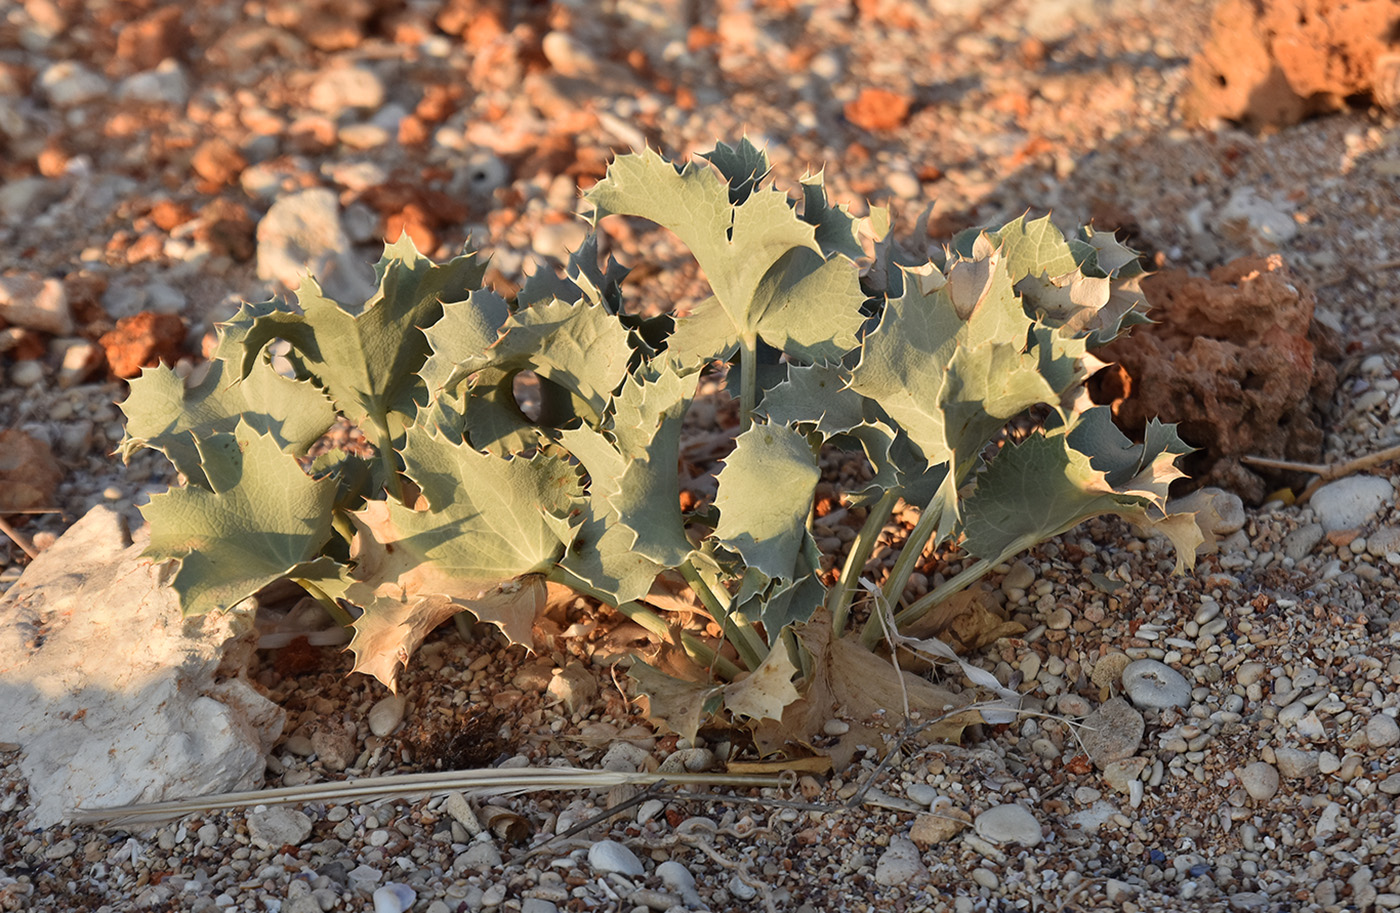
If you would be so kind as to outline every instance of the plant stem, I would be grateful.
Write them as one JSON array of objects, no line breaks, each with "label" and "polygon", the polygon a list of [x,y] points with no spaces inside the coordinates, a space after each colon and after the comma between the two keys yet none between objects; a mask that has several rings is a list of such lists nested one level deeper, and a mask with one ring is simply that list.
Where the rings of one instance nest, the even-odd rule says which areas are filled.
[{"label": "plant stem", "polygon": [[[711,647],[690,633],[682,631],[679,635],[683,646],[689,656],[699,664],[712,669],[723,679],[732,680],[740,674],[742,670],[730,660],[720,655]],[[617,610],[650,632],[664,639],[669,639],[671,635],[671,627],[666,621],[640,602],[633,601],[616,605]]]},{"label": "plant stem", "polygon": [[923,510],[917,523],[907,538],[883,588],[884,599],[889,606],[898,607],[909,578],[932,537],[936,534],[942,511],[940,494],[936,493],[933,498]]},{"label": "plant stem", "polygon": [[[718,654],[714,649],[692,634],[682,631],[679,636],[683,647],[689,656],[699,664],[712,669],[724,679],[731,680],[743,671],[730,660]],[[668,641],[672,635],[672,626],[643,603],[637,601],[615,604],[618,611],[650,632]],[[605,605],[613,605],[611,597],[572,576],[560,574],[557,567],[547,576],[549,580],[562,584]]]},{"label": "plant stem", "polygon": [[688,562],[683,562],[678,569],[712,617],[721,627],[727,640],[732,643],[750,670],[756,669],[767,653],[767,646],[742,616],[729,610],[695,568]]},{"label": "plant stem", "polygon": [[342,627],[351,627],[354,621],[346,611],[333,599],[318,586],[309,580],[293,578],[295,582],[320,603],[330,616]]},{"label": "plant stem", "polygon": [[385,472],[388,492],[403,505],[405,498],[402,481],[398,471],[393,448],[393,437],[389,429],[386,414],[376,414],[370,416],[375,428],[376,436],[375,445]]},{"label": "plant stem", "polygon": [[757,348],[758,340],[756,334],[741,334],[740,341],[741,420],[740,434],[751,426],[756,405],[757,385]]},{"label": "plant stem", "polygon": [[866,521],[852,543],[838,580],[828,595],[827,607],[831,614],[834,637],[840,637],[844,633],[849,615],[850,606],[860,578],[869,559],[877,539],[891,512],[898,496],[894,490],[887,490],[876,503],[869,508]]}]

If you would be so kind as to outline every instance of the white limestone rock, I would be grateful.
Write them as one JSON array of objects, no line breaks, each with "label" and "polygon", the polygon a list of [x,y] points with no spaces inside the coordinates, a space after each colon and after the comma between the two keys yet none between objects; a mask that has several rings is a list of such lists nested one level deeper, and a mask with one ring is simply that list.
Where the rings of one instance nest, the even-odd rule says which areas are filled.
[{"label": "white limestone rock", "polygon": [[45,827],[60,822],[75,808],[91,809],[252,789],[261,785],[266,756],[283,727],[285,712],[254,689],[243,675],[254,646],[251,619],[231,614],[184,620],[168,580],[170,566],[141,559],[147,536],[142,532],[131,542],[117,510],[99,505],[36,559],[0,602],[0,740],[20,744],[19,771],[27,778],[35,825]]}]

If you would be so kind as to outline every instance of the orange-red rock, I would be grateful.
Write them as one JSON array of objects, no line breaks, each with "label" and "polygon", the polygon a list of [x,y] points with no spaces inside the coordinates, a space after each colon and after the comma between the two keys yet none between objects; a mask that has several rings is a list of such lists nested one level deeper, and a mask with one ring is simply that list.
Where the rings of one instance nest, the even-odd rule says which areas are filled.
[{"label": "orange-red rock", "polygon": [[1183,103],[1188,114],[1197,119],[1223,118],[1241,121],[1254,128],[1287,126],[1315,114],[1342,109],[1349,97],[1372,93],[1378,59],[1400,49],[1400,3],[1388,0],[1223,0],[1214,9],[1210,39],[1191,64],[1191,85]]},{"label": "orange-red rock", "polygon": [[1209,280],[1176,269],[1150,276],[1142,285],[1156,325],[1135,327],[1130,335],[1098,351],[1098,356],[1119,365],[1097,381],[1099,402],[1114,401],[1115,417],[1128,434],[1139,434],[1151,417],[1178,423],[1184,441],[1200,449],[1181,461],[1195,487],[1213,485],[1228,489],[1255,503],[1288,480],[1240,462],[1242,456],[1255,455],[1302,462],[1318,462],[1323,444],[1322,415],[1336,384],[1336,369],[1327,359],[1338,357],[1333,334],[1313,320],[1315,297],[1275,256],[1240,259],[1212,271]]},{"label": "orange-red rock", "polygon": [[115,328],[101,337],[99,343],[105,351],[111,374],[122,379],[138,376],[142,367],[155,365],[159,362],[173,363],[183,354],[182,347],[187,331],[183,320],[177,315],[143,312],[118,320]]},{"label": "orange-red rock", "polygon": [[857,126],[870,131],[890,130],[900,127],[907,121],[911,104],[909,96],[888,90],[875,88],[864,88],[856,99],[846,104],[844,110],[846,118]]}]

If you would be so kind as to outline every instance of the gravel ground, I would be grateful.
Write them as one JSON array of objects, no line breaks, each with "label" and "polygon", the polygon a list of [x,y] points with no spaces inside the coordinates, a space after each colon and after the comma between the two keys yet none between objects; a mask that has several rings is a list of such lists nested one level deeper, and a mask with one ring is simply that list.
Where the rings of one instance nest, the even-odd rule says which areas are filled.
[{"label": "gravel ground", "polygon": [[[490,282],[507,291],[522,281],[532,251],[553,262],[583,236],[570,211],[613,153],[646,143],[683,154],[744,133],[766,144],[780,184],[821,166],[837,199],[894,205],[905,245],[937,244],[961,228],[1053,208],[1058,221],[1124,228],[1156,265],[1203,271],[1241,254],[1276,249],[1319,297],[1319,318],[1338,329],[1348,352],[1325,449],[1333,461],[1394,445],[1400,404],[1400,232],[1396,119],[1371,109],[1316,120],[1265,138],[1179,123],[1174,109],[1209,11],[1207,2],[862,2],[615,0],[606,4],[440,0],[254,3],[29,0],[0,10],[0,274],[59,280],[73,321],[59,333],[0,328],[0,424],[45,441],[63,469],[55,513],[14,519],[39,548],[98,501],[133,507],[169,476],[151,455],[114,461],[125,382],[83,365],[99,338],[139,312],[176,315],[189,330],[183,363],[192,369],[235,302],[285,291],[258,245],[274,205],[309,187],[330,189],[351,260],[373,262],[382,234],[407,224],[422,248],[445,257],[469,238],[493,256]],[[155,830],[33,829],[9,751],[0,789],[0,909],[253,911],[662,910],[1359,910],[1400,908],[1400,728],[1399,512],[1392,489],[1351,520],[1335,518],[1326,499],[1242,509],[1218,552],[1177,578],[1167,548],[1114,521],[1093,521],[992,574],[993,597],[1028,630],[973,657],[1038,710],[1015,725],[974,727],[963,744],[905,753],[885,768],[866,756],[835,779],[803,778],[788,788],[680,798],[664,789],[578,836],[542,841],[631,796],[627,791],[479,800],[458,796],[198,814]],[[743,747],[721,731],[690,744],[651,730],[608,666],[644,633],[584,602],[569,608],[544,656],[503,649],[489,633],[439,629],[404,675],[401,701],[360,675],[334,647],[261,651],[257,679],[290,714],[285,736],[268,761],[269,787],[396,771],[559,762],[614,769],[719,769]],[[606,243],[634,272],[632,294],[649,304],[695,300],[704,281],[666,233],[613,219]],[[1252,195],[1290,227],[1270,233],[1231,216]],[[0,537],[0,587],[18,577],[26,556]],[[828,548],[839,554],[848,528],[835,525]]]}]

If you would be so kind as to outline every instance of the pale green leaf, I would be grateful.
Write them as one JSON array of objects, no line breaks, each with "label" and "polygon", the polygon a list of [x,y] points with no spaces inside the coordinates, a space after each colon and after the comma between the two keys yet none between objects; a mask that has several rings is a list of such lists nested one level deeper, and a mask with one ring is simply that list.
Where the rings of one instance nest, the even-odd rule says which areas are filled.
[{"label": "pale green leaf", "polygon": [[443,300],[460,300],[479,287],[486,267],[470,253],[440,266],[419,255],[406,235],[387,247],[375,269],[380,286],[363,306],[346,306],[325,296],[312,278],[304,280],[297,295],[303,313],[278,311],[259,316],[250,329],[244,344],[243,374],[251,370],[264,346],[278,337],[290,343],[302,365],[332,397],[337,408],[356,424],[371,423],[377,435],[392,430],[391,413],[411,421],[424,384],[416,374],[430,354],[424,330],[443,316]]},{"label": "pale green leaf", "polygon": [[313,384],[283,377],[263,358],[254,362],[245,377],[239,380],[242,347],[249,328],[258,316],[271,312],[274,303],[244,304],[231,322],[219,328],[217,346],[203,378],[191,387],[168,366],[144,370],[141,376],[131,381],[129,396],[120,406],[126,415],[125,437],[117,450],[126,461],[140,447],[161,450],[181,474],[196,484],[207,486],[195,442],[220,433],[231,433],[241,420],[260,433],[271,435],[286,453],[301,456],[336,420],[331,401]]},{"label": "pale green leaf", "polygon": [[[715,296],[678,321],[676,332],[687,345],[672,349],[673,360],[703,352],[702,359],[726,352],[739,338],[756,337],[811,361],[835,361],[854,346],[862,295],[855,265],[844,259],[825,262],[812,225],[802,222],[785,195],[772,188],[754,188],[737,206],[730,203],[731,186],[709,163],[691,162],[678,171],[658,153],[650,150],[618,158],[586,197],[594,206],[593,222],[612,214],[631,215],[651,220],[673,231],[694,254]],[[686,332],[685,325],[696,320],[706,320],[706,334]],[[702,344],[707,336],[714,342],[707,352]]]},{"label": "pale green leaf", "polygon": [[430,402],[444,391],[458,364],[467,360],[481,357],[497,340],[510,315],[507,303],[491,289],[477,289],[464,300],[444,302],[441,318],[424,331],[431,352],[418,372],[425,384]]},{"label": "pale green leaf", "polygon": [[[528,369],[571,392],[592,410],[595,421],[603,416],[610,396],[626,375],[631,353],[627,330],[604,306],[555,299],[514,313],[504,325],[504,334],[484,353],[459,363],[448,385],[488,368],[512,374]],[[469,433],[474,420],[469,406],[467,412]]]},{"label": "pale green leaf", "polygon": [[[964,502],[962,531],[965,537],[963,546],[969,553],[996,563],[1029,546],[1069,530],[1093,516],[1112,512],[1135,519],[1148,516],[1151,507],[1160,518],[1168,484],[1181,475],[1174,462],[1189,449],[1172,434],[1159,433],[1146,445],[1134,445],[1112,425],[1108,407],[1091,409],[1077,426],[1034,434],[1019,445],[1008,445],[999,452],[977,476],[975,492]],[[1194,561],[1194,543],[1184,554],[1178,550],[1178,561]]]},{"label": "pale green leaf", "polygon": [[716,502],[721,520],[713,535],[720,544],[741,556],[745,564],[772,578],[790,575],[808,534],[805,525],[820,472],[810,444],[804,436],[785,426],[756,424],[736,438],[736,445],[719,474]]},{"label": "pale green leaf", "polygon": [[285,576],[316,576],[326,569],[309,569],[331,536],[331,508],[338,490],[334,479],[311,479],[271,435],[260,434],[241,421],[234,432],[195,440],[199,461],[210,489],[191,485],[155,495],[141,510],[153,529],[146,557],[180,560],[180,569],[173,581],[185,613],[192,616],[229,608],[262,587]]}]

